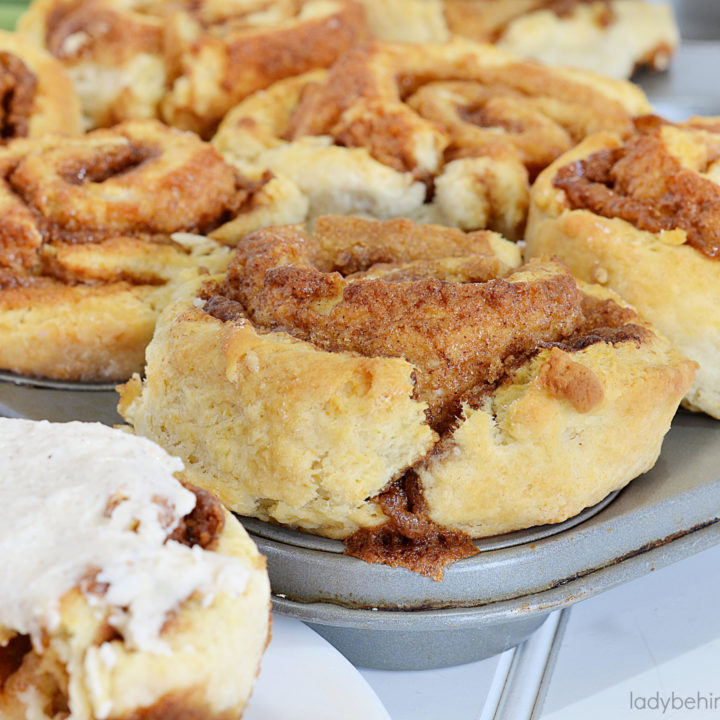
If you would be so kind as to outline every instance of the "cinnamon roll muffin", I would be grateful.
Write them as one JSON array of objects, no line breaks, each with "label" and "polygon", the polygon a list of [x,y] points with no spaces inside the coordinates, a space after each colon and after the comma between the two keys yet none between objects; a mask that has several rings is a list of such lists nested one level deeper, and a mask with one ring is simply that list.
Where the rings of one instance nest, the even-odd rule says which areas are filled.
[{"label": "cinnamon roll muffin", "polygon": [[672,124],[651,116],[637,120],[637,133],[625,140],[610,134],[596,134],[559,159],[538,178],[532,194],[532,205],[526,238],[528,256],[552,254],[562,257],[579,277],[611,287],[659,329],[687,356],[700,364],[696,380],[686,399],[686,404],[720,419],[720,232],[720,118],[696,118],[682,124]]},{"label": "cinnamon roll muffin", "polygon": [[535,260],[521,266],[518,247],[489,231],[469,232],[401,220],[379,221],[340,217],[319,218],[312,235],[299,226],[269,228],[245,237],[224,277],[188,284],[186,294],[164,313],[147,354],[146,380],[135,377],[121,388],[120,413],[137,431],[182,456],[190,481],[215,493],[233,511],[346,541],[352,553],[371,561],[406,566],[438,579],[445,563],[476,552],[471,539],[566,520],[653,466],[675,410],[693,380],[694,366],[608,290],[578,282],[557,260]]},{"label": "cinnamon roll muffin", "polygon": [[520,237],[526,216],[529,179],[588,134],[606,128],[624,135],[632,130],[631,116],[650,109],[643,92],[634,85],[568,69],[552,69],[517,58],[490,46],[458,41],[441,45],[368,44],[345,53],[330,69],[282,81],[240,103],[226,116],[212,142],[228,158],[289,175],[309,197],[311,219],[325,213],[367,215],[380,219],[400,216],[472,230],[487,227],[512,238]]},{"label": "cinnamon roll muffin", "polygon": [[65,380],[102,381],[123,380],[143,367],[145,347],[152,334],[156,317],[185,273],[218,272],[226,266],[230,254],[223,244],[266,222],[304,217],[305,205],[291,184],[268,176],[252,182],[223,160],[212,147],[194,135],[165,127],[156,121],[129,121],[110,130],[101,130],[75,138],[51,135],[14,142],[0,149],[0,336],[0,369],[22,374]]},{"label": "cinnamon roll muffin", "polygon": [[35,47],[27,40],[16,34],[0,30],[0,142],[4,144],[16,138],[36,137],[53,132],[73,135],[81,133],[81,113],[79,99],[69,78],[62,65],[48,53]]},{"label": "cinnamon roll muffin", "polygon": [[140,718],[204,718],[221,720],[240,716],[248,700],[269,635],[269,584],[264,560],[237,520],[204,490],[182,486],[178,479],[183,464],[149,441],[98,424],[33,422],[0,418],[0,548],[3,558],[3,582],[0,588],[0,716],[6,720],[57,720],[67,718],[128,720]]},{"label": "cinnamon roll muffin", "polygon": [[341,53],[366,35],[363,9],[352,0],[301,0],[222,2],[215,0],[182,0],[170,3],[152,0],[35,0],[18,24],[18,30],[49,51],[66,66],[81,96],[87,127],[105,127],[125,119],[159,117],[170,124],[209,136],[227,110],[247,95],[285,77],[330,65]]},{"label": "cinnamon roll muffin", "polygon": [[454,35],[482,42],[491,42],[508,51],[551,64],[574,66],[618,78],[629,78],[637,67],[648,67],[655,70],[665,70],[680,39],[670,4],[646,2],[638,0],[480,0],[361,0],[367,11],[370,30],[380,40],[406,42],[442,42]]}]

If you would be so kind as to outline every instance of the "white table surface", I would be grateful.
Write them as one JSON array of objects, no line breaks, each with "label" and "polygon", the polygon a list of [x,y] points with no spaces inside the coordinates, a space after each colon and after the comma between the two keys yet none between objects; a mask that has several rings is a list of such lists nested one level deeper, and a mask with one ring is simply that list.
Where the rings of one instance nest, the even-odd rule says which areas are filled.
[{"label": "white table surface", "polygon": [[[720,718],[720,545],[577,604],[570,611],[545,699],[533,717],[545,720],[612,720],[658,718],[665,720]],[[417,672],[360,670],[385,706],[393,720],[490,720],[494,715],[482,712],[502,656],[454,668]],[[522,679],[513,692],[522,692]],[[680,709],[676,709],[680,702],[687,703]]]}]

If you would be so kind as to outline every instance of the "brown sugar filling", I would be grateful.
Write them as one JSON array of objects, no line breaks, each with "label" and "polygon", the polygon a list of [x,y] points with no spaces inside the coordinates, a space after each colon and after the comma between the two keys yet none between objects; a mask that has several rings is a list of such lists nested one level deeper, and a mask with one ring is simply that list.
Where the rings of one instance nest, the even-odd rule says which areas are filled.
[{"label": "brown sugar filling", "polygon": [[225,516],[222,504],[212,495],[203,489],[190,485],[185,485],[186,488],[195,494],[196,502],[194,509],[187,515],[182,518],[168,538],[191,547],[197,545],[206,550],[214,550],[225,523]]},{"label": "brown sugar filling", "polygon": [[34,103],[37,84],[37,80],[34,74],[19,57],[7,52],[0,52],[0,139],[7,141],[16,138],[28,137],[29,131],[29,119]]},{"label": "brown sugar filling", "polygon": [[[666,230],[681,229],[687,233],[687,243],[710,259],[720,259],[720,185],[683,166],[679,160],[667,153],[657,130],[649,134],[634,137],[621,147],[597,152],[586,158],[560,168],[553,181],[555,186],[565,191],[569,205],[574,209],[585,209],[607,218],[621,218],[641,230],[656,233]],[[709,148],[707,164],[720,159],[720,148]]]},{"label": "brown sugar filling", "polygon": [[[101,242],[107,238],[120,236],[137,237],[157,242],[168,241],[169,233],[164,232],[128,207],[124,219],[124,227],[106,226],[100,224],[86,225],[76,222],[61,223],[46,215],[39,209],[35,207],[34,196],[38,189],[23,176],[23,159],[6,170],[4,180],[9,190],[24,201],[44,242],[78,243]],[[89,157],[65,162],[58,170],[58,176],[71,186],[80,186],[91,183],[97,184],[137,173],[137,182],[142,184],[142,173],[145,165],[162,154],[163,148],[153,143],[132,142],[126,145],[104,148],[102,152],[92,152]],[[205,235],[240,214],[252,200],[252,196],[270,179],[271,175],[256,182],[248,181],[233,170],[235,179],[233,192],[227,192],[225,197],[212,199],[213,211],[190,226],[179,227],[174,231],[191,232]],[[172,183],[177,183],[177,177],[169,177],[167,191],[172,191]]]},{"label": "brown sugar filling", "polygon": [[[518,270],[504,269],[501,277],[479,279],[473,275],[451,281],[435,277],[389,280],[398,270],[419,262],[422,256],[435,258],[435,269],[444,269],[435,252],[441,247],[447,262],[466,259],[471,240],[463,233],[449,231],[437,237],[416,225],[415,245],[404,245],[402,226],[348,218],[319,220],[313,237],[296,227],[267,229],[248,236],[239,247],[223,284],[204,288],[205,312],[225,322],[249,318],[261,332],[285,332],[329,352],[351,352],[370,357],[403,357],[414,366],[414,398],[427,404],[426,421],[440,436],[437,449],[452,443],[452,434],[465,404],[476,408],[497,388],[511,379],[515,371],[542,349],[556,347],[572,353],[595,343],[644,342],[650,332],[633,322],[637,314],[609,300],[598,300],[582,293],[567,268],[557,261],[532,261]],[[438,580],[447,564],[477,552],[468,535],[437,525],[429,517],[418,478],[411,468],[374,498],[389,520],[378,528],[360,530],[347,540],[348,553],[369,561],[403,566]],[[477,232],[477,250],[487,246],[487,235]],[[581,412],[592,398],[576,398]],[[363,263],[381,258],[380,266]],[[385,233],[394,238],[385,243]],[[349,274],[336,272],[342,266]]]},{"label": "brown sugar filling", "polygon": [[17,671],[20,667],[26,654],[27,654],[33,649],[29,635],[16,635],[5,645],[0,647],[0,691],[1,693],[7,679]]}]

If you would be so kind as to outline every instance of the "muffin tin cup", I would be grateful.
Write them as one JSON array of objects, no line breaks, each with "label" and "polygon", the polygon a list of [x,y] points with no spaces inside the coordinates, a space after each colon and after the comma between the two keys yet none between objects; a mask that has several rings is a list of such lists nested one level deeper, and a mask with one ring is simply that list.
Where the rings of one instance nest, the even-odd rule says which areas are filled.
[{"label": "muffin tin cup", "polygon": [[309,623],[356,664],[380,669],[415,670],[458,664],[488,657],[520,643],[539,627],[550,612],[693,553],[720,541],[720,423],[710,418],[681,411],[664,442],[663,453],[653,469],[630,484],[615,497],[560,526],[551,526],[478,542],[480,554],[449,566],[441,583],[403,569],[367,563],[343,554],[343,544],[245,518],[240,518],[267,559],[276,612],[291,615]]},{"label": "muffin tin cup", "polygon": [[[474,541],[480,555],[454,563],[446,570],[443,582],[437,582],[409,570],[368,563],[344,554],[345,548],[342,542],[310,535],[245,517],[238,517],[270,562],[270,572],[275,590],[290,599],[336,603],[348,608],[366,609],[421,610],[473,606],[530,592],[548,582],[538,570],[546,552],[556,553],[556,543],[540,545],[539,541],[567,531],[585,521],[606,507],[618,493],[613,493],[602,502],[561,524],[543,526],[505,535]],[[576,572],[572,564],[566,572]]]},{"label": "muffin tin cup", "polygon": [[117,383],[90,383],[68,382],[37,378],[30,378],[6,372],[0,372],[0,415],[8,417],[66,422],[75,420],[89,422],[100,422],[111,426],[124,422],[117,412],[119,396],[115,390]]},{"label": "muffin tin cup", "polygon": [[[486,658],[521,643],[538,628],[553,611],[720,542],[720,421],[680,410],[666,438],[660,458],[652,470],[600,504],[559,525],[546,526],[477,541],[480,554],[449,566],[441,583],[402,569],[366,563],[344,554],[344,544],[249,518],[241,519],[268,562],[275,612],[299,618],[312,626],[357,665],[381,669],[418,670],[454,665]],[[57,421],[82,420],[115,424],[123,422],[116,410],[118,397],[113,384],[71,383],[27,378],[0,372],[0,415]]]},{"label": "muffin tin cup", "polygon": [[668,542],[543,592],[473,608],[421,611],[373,611],[350,609],[328,603],[301,603],[277,596],[273,597],[273,612],[302,620],[330,642],[352,662],[361,667],[388,670],[424,670],[457,665],[493,656],[521,643],[540,627],[551,613],[717,544],[720,540],[720,522],[716,522],[674,538]]}]

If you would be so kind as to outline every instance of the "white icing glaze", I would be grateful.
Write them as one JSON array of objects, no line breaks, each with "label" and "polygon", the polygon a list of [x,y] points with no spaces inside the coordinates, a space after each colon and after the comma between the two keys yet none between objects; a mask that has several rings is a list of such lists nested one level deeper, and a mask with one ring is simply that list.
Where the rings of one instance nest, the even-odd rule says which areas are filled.
[{"label": "white icing glaze", "polygon": [[122,635],[128,647],[162,653],[168,651],[159,633],[169,613],[196,591],[207,605],[219,590],[236,596],[244,591],[250,573],[244,561],[165,539],[195,504],[195,496],[178,482],[173,473],[182,469],[182,462],[151,442],[99,424],[38,422],[0,418],[0,558],[0,625],[31,636],[37,642],[43,629],[53,630],[58,624],[61,597],[96,572],[95,581],[108,584],[105,592],[85,591],[90,603],[101,611],[110,608],[110,622]]}]

